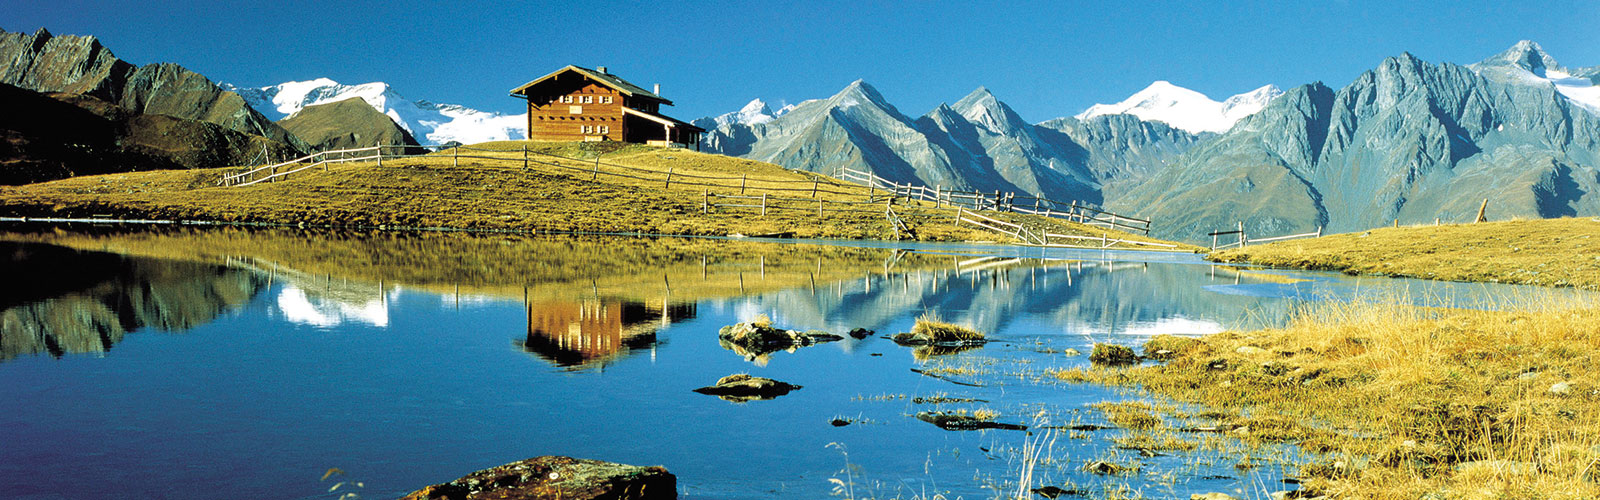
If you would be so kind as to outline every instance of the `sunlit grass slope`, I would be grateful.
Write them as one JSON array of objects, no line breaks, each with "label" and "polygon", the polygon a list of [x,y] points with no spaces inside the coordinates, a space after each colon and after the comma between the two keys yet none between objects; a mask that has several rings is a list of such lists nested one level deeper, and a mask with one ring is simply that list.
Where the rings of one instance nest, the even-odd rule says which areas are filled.
[{"label": "sunlit grass slope", "polygon": [[1600,218],[1581,217],[1575,218],[1506,221],[1489,223],[1399,227],[1281,242],[1213,253],[1210,257],[1214,260],[1390,276],[1401,276],[1454,281],[1511,283],[1600,289]]},{"label": "sunlit grass slope", "polygon": [[[633,232],[688,235],[777,234],[812,237],[892,239],[897,235],[885,216],[883,203],[856,206],[826,205],[820,217],[809,193],[776,189],[808,189],[813,175],[761,162],[682,150],[636,146],[517,141],[479,144],[472,147],[505,151],[496,154],[462,149],[461,155],[491,155],[503,160],[455,158],[448,151],[425,157],[333,165],[326,171],[307,171],[280,181],[241,187],[217,187],[218,178],[243,169],[158,171],[81,177],[24,186],[0,187],[0,215],[74,217],[106,216],[368,227],[434,227],[575,232]],[[951,210],[896,206],[921,240],[996,241],[1007,237],[953,224]],[[1050,228],[1051,232],[1142,241],[1156,240],[1052,219],[1014,214],[989,214],[993,217]],[[745,194],[807,199],[788,202],[772,200],[766,216],[757,208],[715,208],[703,214],[706,193],[732,195],[742,190]],[[825,201],[862,201],[869,189],[821,177],[821,188],[849,194],[817,194]],[[593,160],[564,160],[548,155],[601,160],[601,170],[646,177],[651,180],[592,174]],[[746,178],[716,181],[729,187],[691,186],[694,175]],[[759,200],[712,199],[715,204],[760,204]],[[532,150],[526,170],[521,163],[523,146]],[[671,186],[661,180],[669,170],[676,178]],[[620,165],[649,171],[627,171],[610,165]]]}]

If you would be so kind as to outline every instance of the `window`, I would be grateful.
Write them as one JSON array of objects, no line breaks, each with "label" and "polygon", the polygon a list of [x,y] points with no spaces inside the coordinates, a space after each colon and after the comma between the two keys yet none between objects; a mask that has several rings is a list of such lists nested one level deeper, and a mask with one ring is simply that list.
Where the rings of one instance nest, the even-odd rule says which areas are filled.
[{"label": "window", "polygon": [[560,102],[563,103],[573,103],[573,96],[567,95],[560,97]]},{"label": "window", "polygon": [[599,133],[602,134],[609,134],[609,126],[603,125],[599,126],[598,125]]},{"label": "window", "polygon": [[583,107],[579,105],[574,105],[569,107],[569,114],[583,114]]},{"label": "window", "polygon": [[611,104],[613,103],[612,96],[601,96],[601,100],[600,103],[603,104]]},{"label": "window", "polygon": [[582,125],[581,128],[581,133],[585,134],[589,134],[593,133],[593,126],[589,125]]},{"label": "window", "polygon": [[584,104],[589,104],[593,103],[593,96],[585,95],[580,97],[580,102]]}]

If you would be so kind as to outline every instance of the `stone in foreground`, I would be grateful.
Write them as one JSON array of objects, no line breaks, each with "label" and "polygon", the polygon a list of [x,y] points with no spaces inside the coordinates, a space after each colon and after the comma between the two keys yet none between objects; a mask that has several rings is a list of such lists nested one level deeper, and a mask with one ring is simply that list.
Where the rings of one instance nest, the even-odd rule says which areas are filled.
[{"label": "stone in foreground", "polygon": [[771,379],[753,376],[746,374],[735,374],[720,378],[715,385],[694,389],[694,392],[718,396],[725,400],[742,403],[747,401],[772,399],[803,387]]},{"label": "stone in foreground", "polygon": [[580,500],[669,500],[677,498],[676,477],[661,466],[644,467],[560,456],[541,456],[478,471],[448,483],[427,486],[406,496],[401,500],[521,500],[544,499]]}]

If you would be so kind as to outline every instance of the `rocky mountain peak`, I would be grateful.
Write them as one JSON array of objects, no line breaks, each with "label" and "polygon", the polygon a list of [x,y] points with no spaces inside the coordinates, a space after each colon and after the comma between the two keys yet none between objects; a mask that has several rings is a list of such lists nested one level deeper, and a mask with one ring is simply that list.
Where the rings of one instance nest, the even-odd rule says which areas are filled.
[{"label": "rocky mountain peak", "polygon": [[1542,78],[1547,76],[1547,70],[1561,68],[1554,58],[1544,51],[1540,45],[1530,40],[1522,40],[1515,44],[1509,49],[1484,60],[1473,66],[1493,67],[1506,66],[1520,68]]}]

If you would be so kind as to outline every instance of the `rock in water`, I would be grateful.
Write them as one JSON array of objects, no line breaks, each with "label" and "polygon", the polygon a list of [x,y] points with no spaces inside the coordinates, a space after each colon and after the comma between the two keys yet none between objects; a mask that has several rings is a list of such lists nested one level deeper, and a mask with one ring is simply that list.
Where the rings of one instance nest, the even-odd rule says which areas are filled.
[{"label": "rock in water", "polygon": [[644,467],[560,456],[541,456],[475,472],[451,482],[424,487],[406,496],[402,500],[516,500],[529,499],[596,500],[668,500],[677,498],[675,476],[661,466]]},{"label": "rock in water", "polygon": [[746,374],[735,374],[720,378],[715,385],[694,389],[694,392],[718,396],[725,400],[740,403],[753,400],[769,400],[786,394],[803,387],[766,378],[756,377]]}]

